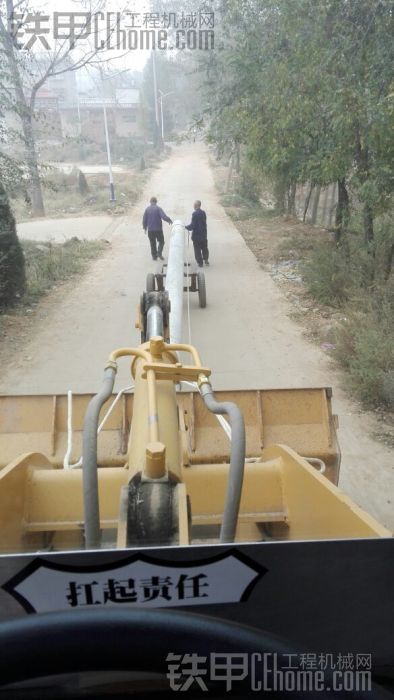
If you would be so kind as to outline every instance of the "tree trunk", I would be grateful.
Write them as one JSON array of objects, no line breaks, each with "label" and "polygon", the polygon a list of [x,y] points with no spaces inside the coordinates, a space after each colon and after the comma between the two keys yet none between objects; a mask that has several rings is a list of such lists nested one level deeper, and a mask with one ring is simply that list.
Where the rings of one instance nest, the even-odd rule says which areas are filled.
[{"label": "tree trunk", "polygon": [[[368,182],[370,176],[369,165],[369,151],[367,146],[363,146],[360,135],[360,129],[357,125],[356,140],[356,152],[355,157],[359,179],[362,184],[364,184]],[[370,203],[364,201],[363,210],[363,218],[364,238],[365,246],[369,248],[374,239],[373,216],[373,210]]]},{"label": "tree trunk", "polygon": [[292,183],[289,188],[288,191],[288,207],[287,205],[288,214],[293,215],[295,215],[295,207],[296,187],[296,183]]},{"label": "tree trunk", "polygon": [[336,243],[339,243],[343,235],[345,229],[349,221],[349,198],[346,186],[346,183],[344,178],[338,180],[338,200],[336,213],[335,230],[335,239]]},{"label": "tree trunk", "polygon": [[26,151],[27,163],[30,180],[30,191],[32,206],[32,215],[36,217],[45,216],[45,212],[43,200],[41,183],[40,179],[32,121],[32,115],[29,109],[28,111],[21,115]]},{"label": "tree trunk", "polygon": [[327,185],[324,189],[323,211],[322,216],[322,225],[326,227],[327,221],[327,210],[328,206],[329,188]]},{"label": "tree trunk", "polygon": [[240,172],[240,144],[237,142],[235,145],[235,171],[238,175]]},{"label": "tree trunk", "polygon": [[386,260],[385,266],[384,277],[385,281],[388,281],[390,277],[392,269],[392,267],[394,259],[394,243],[392,243],[388,251],[388,254]]},{"label": "tree trunk", "polygon": [[336,188],[336,183],[333,183],[331,187],[331,198],[330,202],[329,219],[328,223],[329,227],[331,227],[334,213],[334,211],[336,208],[335,199],[336,201],[336,192],[337,186]]},{"label": "tree trunk", "polygon": [[8,61],[16,97],[17,111],[21,121],[26,152],[26,162],[29,174],[30,182],[30,192],[32,204],[32,212],[33,216],[44,216],[45,214],[39,173],[34,135],[32,123],[32,112],[27,102],[17,62],[14,51],[14,46],[12,38],[1,22],[0,28],[2,35],[4,48]]},{"label": "tree trunk", "polygon": [[312,210],[311,219],[312,224],[315,225],[317,221],[318,208],[320,197],[321,190],[321,186],[319,184],[316,188],[315,193]]},{"label": "tree trunk", "polygon": [[310,185],[305,201],[303,215],[303,222],[305,223],[308,210],[312,192],[313,188],[313,184],[311,182]]},{"label": "tree trunk", "polygon": [[373,242],[374,238],[374,227],[373,214],[371,206],[366,203],[364,204],[363,215],[364,238],[366,246],[369,246]]},{"label": "tree trunk", "polygon": [[234,161],[234,153],[231,153],[230,160],[229,159],[228,173],[226,183],[225,192],[228,193],[230,189],[232,178],[233,169]]},{"label": "tree trunk", "polygon": [[275,202],[275,209],[278,214],[284,214],[286,207],[285,208],[286,186],[282,179],[277,179],[274,185],[274,193],[273,191]]}]

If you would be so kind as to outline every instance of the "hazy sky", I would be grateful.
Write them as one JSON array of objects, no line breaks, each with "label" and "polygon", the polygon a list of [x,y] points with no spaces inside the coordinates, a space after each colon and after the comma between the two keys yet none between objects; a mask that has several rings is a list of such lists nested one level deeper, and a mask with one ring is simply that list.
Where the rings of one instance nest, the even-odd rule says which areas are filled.
[{"label": "hazy sky", "polygon": [[[131,25],[130,13],[135,13],[135,26],[142,24],[144,14],[151,11],[149,0],[109,0],[109,2],[103,3],[104,9],[100,10],[104,13],[104,19],[99,21],[99,27],[104,29],[108,13],[114,13],[109,22],[114,26],[116,12],[121,13],[122,20],[119,28],[128,30],[124,25]],[[99,9],[99,0],[47,0],[43,2],[39,0],[29,3],[29,11],[49,15],[51,25],[54,12],[86,12],[91,4],[93,11]],[[105,52],[107,59],[115,59],[109,64],[112,68],[121,70],[127,68],[133,70],[142,70],[150,54],[150,51],[138,49],[125,51],[114,49]],[[52,50],[56,43],[53,37],[53,28],[47,38]],[[76,58],[84,49],[81,40],[74,52]],[[41,44],[37,41],[35,45],[35,50],[42,50]],[[113,34],[112,45],[116,44],[115,38]],[[105,38],[104,32],[101,37]],[[89,41],[93,42],[92,36]]]}]

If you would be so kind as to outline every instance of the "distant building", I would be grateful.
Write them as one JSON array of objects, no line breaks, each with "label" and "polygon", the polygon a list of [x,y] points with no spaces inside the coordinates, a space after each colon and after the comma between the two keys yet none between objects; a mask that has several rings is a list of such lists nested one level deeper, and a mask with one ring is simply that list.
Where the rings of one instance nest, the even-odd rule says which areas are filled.
[{"label": "distant building", "polygon": [[77,88],[76,71],[68,70],[68,71],[48,77],[42,88],[46,89],[57,95],[59,108],[69,108],[77,105]]},{"label": "distant building", "polygon": [[63,110],[69,110],[76,109],[78,100],[77,95],[77,85],[75,71],[67,71],[62,73],[48,77],[43,85],[37,92],[35,102],[35,128],[37,136],[41,139],[46,139],[49,141],[61,139],[68,134],[64,133],[62,114]]},{"label": "distant building", "polygon": [[56,140],[62,137],[62,129],[60,112],[59,107],[59,97],[45,85],[37,92],[35,103],[34,118],[34,126],[37,137],[40,139]]},{"label": "distant building", "polygon": [[46,134],[50,139],[81,136],[100,144],[104,143],[104,121],[103,108],[105,103],[107,115],[108,129],[110,138],[119,137],[130,137],[139,135],[138,116],[140,97],[139,88],[120,88],[115,90],[115,95],[110,97],[92,96],[92,93],[78,95],[75,82],[75,89],[70,91],[71,82],[64,80],[53,80],[70,74],[65,73],[50,79],[37,93],[36,104],[36,129],[41,138]]},{"label": "distant building", "polygon": [[138,136],[140,132],[138,124],[138,113],[140,101],[140,97],[139,90],[130,88],[128,89],[119,89],[115,91],[115,97],[82,97],[79,101],[79,122],[81,135],[99,143],[103,143],[104,139],[104,118],[103,109],[105,104],[107,114],[108,130],[110,137],[117,137]]}]

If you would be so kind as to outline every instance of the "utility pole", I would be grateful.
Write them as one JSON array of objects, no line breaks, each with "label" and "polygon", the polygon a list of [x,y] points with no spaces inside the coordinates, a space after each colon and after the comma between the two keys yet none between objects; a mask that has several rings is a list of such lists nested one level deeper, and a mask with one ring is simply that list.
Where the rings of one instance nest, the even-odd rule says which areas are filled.
[{"label": "utility pole", "polygon": [[78,93],[77,91],[77,106],[78,120],[79,126],[78,133],[79,137],[82,133],[82,123],[81,118],[80,103]]},{"label": "utility pole", "polygon": [[163,145],[164,143],[164,125],[163,106],[163,99],[168,96],[174,93],[173,92],[173,91],[167,93],[163,93],[160,89],[159,91],[160,95],[160,100],[161,120],[161,134]]},{"label": "utility pole", "polygon": [[109,175],[110,201],[112,203],[116,201],[114,184],[112,166],[111,154],[109,138],[108,126],[106,106],[105,101],[104,88],[102,68],[100,67],[101,84],[102,94],[102,102],[103,108],[104,124],[106,144],[107,155]]},{"label": "utility pole", "polygon": [[153,48],[152,53],[152,59],[153,81],[154,98],[155,116],[155,141],[161,149],[160,129],[159,122],[158,97],[157,81],[156,66],[155,51]]},{"label": "utility pole", "polygon": [[164,145],[164,127],[163,108],[163,95],[162,91],[159,90],[160,94],[160,100],[161,120],[161,135],[163,143]]}]

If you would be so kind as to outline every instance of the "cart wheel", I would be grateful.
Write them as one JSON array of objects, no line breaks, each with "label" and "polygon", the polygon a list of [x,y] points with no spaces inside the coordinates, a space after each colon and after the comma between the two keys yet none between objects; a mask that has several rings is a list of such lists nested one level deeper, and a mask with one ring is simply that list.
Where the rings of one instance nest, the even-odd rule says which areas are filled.
[{"label": "cart wheel", "polygon": [[147,274],[146,283],[146,290],[147,292],[151,292],[155,291],[155,274],[153,273],[149,273]]},{"label": "cart wheel", "polygon": [[164,291],[164,278],[163,274],[159,273],[155,275],[157,276],[156,277],[157,291]]},{"label": "cart wheel", "polygon": [[197,275],[198,289],[199,305],[202,309],[206,307],[206,292],[205,277],[203,272],[198,272]]}]

